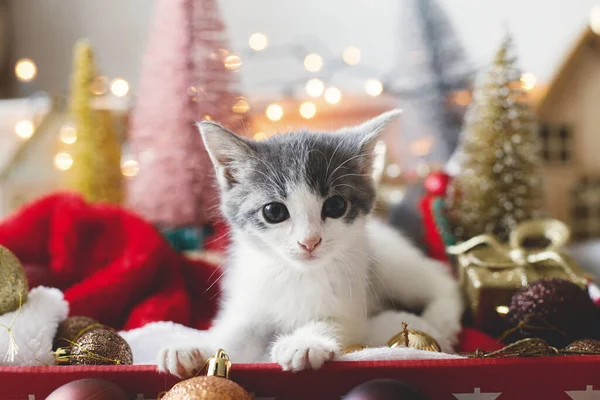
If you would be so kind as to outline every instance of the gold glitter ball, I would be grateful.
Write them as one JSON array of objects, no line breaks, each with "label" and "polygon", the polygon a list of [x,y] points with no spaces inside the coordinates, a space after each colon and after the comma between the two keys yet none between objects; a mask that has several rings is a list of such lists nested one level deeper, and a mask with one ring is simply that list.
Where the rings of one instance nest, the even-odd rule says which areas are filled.
[{"label": "gold glitter ball", "polygon": [[577,340],[568,345],[564,348],[564,352],[568,353],[577,354],[600,354],[600,341],[593,339],[580,339],[582,340]]},{"label": "gold glitter ball", "polygon": [[[392,337],[388,342],[388,346],[392,348],[401,347],[406,347],[435,352],[441,352],[441,348],[435,339],[430,335],[424,332],[416,330],[408,330],[407,333],[401,332]],[[406,346],[406,334],[408,337],[408,346]]]},{"label": "gold glitter ball", "polygon": [[20,261],[11,251],[0,245],[0,315],[11,312],[16,311],[21,303],[27,302],[28,288],[28,283],[24,268]]},{"label": "gold glitter ball", "polygon": [[133,358],[132,351],[128,343],[116,332],[110,329],[93,329],[80,336],[72,346],[69,358],[69,365],[129,365],[133,364]]},{"label": "gold glitter ball", "polygon": [[251,396],[240,386],[229,379],[213,376],[199,376],[181,382],[177,384],[162,397],[161,400],[251,400]]},{"label": "gold glitter ball", "polygon": [[82,335],[86,329],[88,329],[93,326],[102,327],[98,322],[91,318],[83,316],[74,316],[66,319],[59,324],[53,343],[53,351],[61,347],[70,347],[76,339]]}]

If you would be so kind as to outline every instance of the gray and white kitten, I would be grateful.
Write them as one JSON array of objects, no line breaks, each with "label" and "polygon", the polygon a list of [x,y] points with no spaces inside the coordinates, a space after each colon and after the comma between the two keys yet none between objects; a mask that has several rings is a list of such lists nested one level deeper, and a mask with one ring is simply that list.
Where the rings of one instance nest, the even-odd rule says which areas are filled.
[{"label": "gray and white kitten", "polygon": [[[437,337],[444,340],[444,349],[449,350],[460,329],[462,301],[458,285],[437,262],[427,259],[396,231],[371,216],[376,194],[371,172],[374,145],[380,133],[401,111],[393,109],[361,125],[329,133],[295,132],[257,142],[238,136],[214,122],[201,122],[199,128],[214,166],[221,191],[221,208],[232,229],[230,256],[222,276],[221,306],[212,328],[206,331],[198,331],[183,343],[175,343],[159,352],[158,369],[183,377],[189,376],[220,348],[224,348],[235,362],[276,361],[286,370],[315,369],[338,356],[345,346],[356,343],[381,346],[395,333],[401,330],[401,321],[410,321],[419,327],[445,333]],[[398,306],[422,312],[421,317],[393,310]]]}]

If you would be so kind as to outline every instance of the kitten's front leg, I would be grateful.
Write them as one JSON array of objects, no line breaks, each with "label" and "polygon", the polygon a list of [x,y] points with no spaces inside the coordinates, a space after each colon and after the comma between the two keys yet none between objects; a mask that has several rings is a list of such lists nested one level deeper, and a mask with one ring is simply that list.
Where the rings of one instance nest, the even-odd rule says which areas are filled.
[{"label": "kitten's front leg", "polygon": [[271,351],[271,360],[281,365],[283,370],[296,372],[307,369],[318,369],[327,361],[329,361],[340,354],[340,345],[338,335],[338,330],[336,324],[324,321],[316,321],[307,324],[299,328],[289,335],[280,336],[273,345]]},{"label": "kitten's front leg", "polygon": [[212,337],[211,330],[206,331],[197,331],[183,342],[168,346],[160,350],[158,355],[157,366],[159,371],[165,373],[169,373],[180,378],[187,378],[193,376],[195,372],[201,368],[209,357],[216,352],[216,348],[211,347]]}]

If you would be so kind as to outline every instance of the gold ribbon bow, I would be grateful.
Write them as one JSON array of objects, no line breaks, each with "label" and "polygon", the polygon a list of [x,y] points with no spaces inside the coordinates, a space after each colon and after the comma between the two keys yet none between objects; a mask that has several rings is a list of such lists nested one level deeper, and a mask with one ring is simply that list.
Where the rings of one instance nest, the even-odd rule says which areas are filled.
[{"label": "gold ribbon bow", "polygon": [[[564,271],[571,281],[584,289],[587,285],[587,279],[583,272],[576,272],[573,268],[572,263],[569,263],[566,255],[558,250],[569,241],[570,231],[566,224],[554,219],[540,219],[523,222],[510,232],[508,245],[502,244],[494,236],[487,234],[478,235],[465,242],[447,248],[447,252],[452,255],[466,255],[470,264],[481,267],[492,269],[518,268],[524,272],[525,267],[533,264],[544,266],[543,262],[551,260]],[[550,243],[544,248],[531,248],[526,246],[527,241],[540,239],[542,237]],[[488,250],[484,252],[475,249],[483,245],[487,246]],[[527,285],[526,274],[522,273],[523,286]]]}]

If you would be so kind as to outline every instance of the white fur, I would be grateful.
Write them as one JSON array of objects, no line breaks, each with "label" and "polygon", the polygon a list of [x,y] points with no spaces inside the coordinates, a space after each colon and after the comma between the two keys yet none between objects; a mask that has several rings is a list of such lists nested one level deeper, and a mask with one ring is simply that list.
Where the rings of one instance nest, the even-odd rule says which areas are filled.
[{"label": "white fur", "polygon": [[4,327],[0,327],[0,366],[41,366],[45,364],[53,365],[55,361],[52,352],[52,345],[59,323],[67,318],[69,308],[68,303],[64,300],[63,293],[58,289],[42,287],[36,287],[30,291],[26,302],[22,305],[21,310],[0,315],[0,324],[8,327],[12,326],[12,330],[18,349],[14,362],[4,360],[4,356],[9,349],[10,339],[8,332]]},{"label": "white fur", "polygon": [[[235,362],[251,362],[272,361],[279,363],[283,369],[294,371],[319,368],[324,362],[338,358],[344,346],[365,342],[373,346],[383,346],[392,334],[400,331],[402,319],[434,331],[446,351],[450,349],[459,331],[462,308],[461,295],[457,284],[438,263],[425,257],[396,231],[373,218],[360,215],[349,223],[342,218],[322,218],[321,212],[324,200],[304,183],[293,181],[286,188],[286,198],[252,198],[252,204],[284,203],[291,217],[278,224],[265,223],[267,229],[250,231],[233,229],[231,253],[220,283],[222,288],[222,306],[212,328],[207,331],[194,331],[184,340],[159,352],[158,369],[180,376],[188,376],[219,348],[224,348]],[[201,128],[206,146],[216,167],[217,175],[224,174],[232,159],[251,151],[247,145],[233,134],[212,123],[201,123]],[[357,127],[348,129],[340,140],[350,140],[361,151],[369,151],[377,136],[399,112],[395,109]],[[309,254],[298,242],[315,237],[321,238],[321,244]],[[423,310],[422,318],[397,311],[381,311],[401,307]],[[374,327],[390,336],[369,335]],[[223,192],[228,190],[226,179],[219,179]],[[267,196],[258,190],[250,196]]]}]

